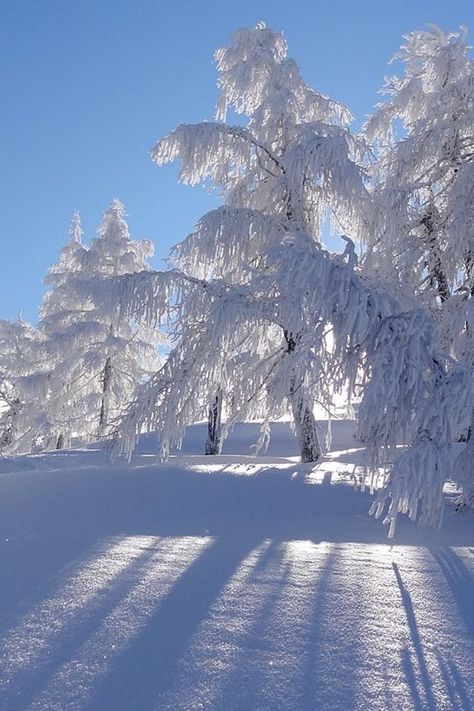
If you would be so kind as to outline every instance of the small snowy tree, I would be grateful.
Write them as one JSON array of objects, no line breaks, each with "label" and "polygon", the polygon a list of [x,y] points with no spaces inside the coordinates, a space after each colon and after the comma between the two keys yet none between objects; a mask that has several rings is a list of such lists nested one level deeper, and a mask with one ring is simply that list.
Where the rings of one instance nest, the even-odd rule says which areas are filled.
[{"label": "small snowy tree", "polygon": [[10,325],[8,353],[12,351],[15,338],[19,345],[14,347],[23,354],[14,368],[9,368],[9,359],[5,360],[10,390],[15,396],[11,403],[8,416],[16,422],[7,447],[10,451],[66,447],[74,434],[86,441],[108,435],[115,421],[132,398],[135,388],[159,367],[161,360],[157,348],[165,339],[154,328],[123,317],[119,303],[107,298],[97,303],[96,285],[104,278],[148,270],[146,259],[153,253],[150,241],[131,241],[122,204],[116,199],[104,214],[98,236],[88,247],[82,246],[79,214],[73,216],[69,241],[61,251],[59,262],[51,268],[46,280],[50,288],[44,299],[37,329],[33,330],[25,324]]},{"label": "small snowy tree", "polygon": [[68,420],[68,431],[89,439],[107,435],[113,422],[131,399],[135,387],[160,365],[157,346],[161,338],[155,330],[121,317],[119,304],[111,302],[97,304],[95,297],[95,282],[105,276],[116,276],[148,269],[146,261],[153,251],[150,241],[131,241],[122,203],[117,200],[105,211],[98,235],[86,250],[79,245],[77,223],[73,227],[70,243],[63,251],[59,265],[52,268],[48,280],[53,287],[46,297],[41,313],[40,327],[46,335],[49,345],[58,355],[51,377],[54,388],[48,406],[57,414],[64,411]]},{"label": "small snowy tree", "polygon": [[43,399],[43,408],[48,426],[48,432],[43,447],[60,449],[68,445],[73,431],[80,431],[79,419],[85,414],[77,412],[71,403],[82,390],[84,381],[88,376],[82,372],[80,335],[75,332],[82,320],[87,306],[78,296],[74,287],[75,279],[82,273],[87,249],[82,243],[82,230],[79,212],[75,212],[72,218],[69,239],[60,252],[59,261],[51,267],[45,281],[49,288],[44,298],[40,311],[40,321],[38,327],[46,342],[47,358],[47,367],[44,377],[46,394]]},{"label": "small snowy tree", "polygon": [[0,449],[1,453],[32,451],[42,444],[45,431],[49,429],[45,417],[43,405],[48,393],[46,366],[48,358],[42,333],[20,318],[14,322],[4,320],[0,321]]},{"label": "small snowy tree", "polygon": [[98,277],[112,277],[149,270],[147,259],[154,253],[151,241],[131,241],[123,205],[116,199],[112,204],[105,212],[99,230],[99,237],[93,240],[86,255],[84,268],[92,274],[90,299],[94,305],[93,310],[87,313],[87,321],[96,330],[93,347],[87,357],[92,370],[98,372],[99,381],[95,396],[99,399],[95,406],[98,410],[97,435],[102,436],[109,432],[111,423],[116,420],[123,408],[130,400],[136,387],[160,366],[161,359],[157,350],[158,345],[165,343],[166,338],[153,328],[129,319],[122,318],[119,304],[112,303],[99,305],[94,298],[94,279]]}]

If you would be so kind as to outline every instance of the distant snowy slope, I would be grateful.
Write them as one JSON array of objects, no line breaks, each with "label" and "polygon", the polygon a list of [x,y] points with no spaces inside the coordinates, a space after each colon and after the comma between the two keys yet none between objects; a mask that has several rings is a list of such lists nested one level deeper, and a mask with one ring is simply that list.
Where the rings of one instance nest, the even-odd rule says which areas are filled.
[{"label": "distant snowy slope", "polygon": [[393,545],[386,540],[386,528],[369,516],[370,496],[348,486],[353,471],[363,460],[350,423],[335,422],[332,450],[318,466],[298,464],[295,445],[287,423],[275,423],[269,452],[259,457],[250,456],[248,448],[257,438],[256,424],[236,426],[221,457],[201,456],[205,432],[201,424],[190,429],[181,453],[165,464],[156,463],[156,445],[150,436],[143,437],[130,465],[121,460],[108,465],[104,450],[93,448],[0,460],[0,704],[2,711],[26,709],[116,711],[216,709],[220,711],[264,710],[415,709],[474,709],[474,516],[456,513],[450,504],[440,533],[422,530],[402,519]]}]

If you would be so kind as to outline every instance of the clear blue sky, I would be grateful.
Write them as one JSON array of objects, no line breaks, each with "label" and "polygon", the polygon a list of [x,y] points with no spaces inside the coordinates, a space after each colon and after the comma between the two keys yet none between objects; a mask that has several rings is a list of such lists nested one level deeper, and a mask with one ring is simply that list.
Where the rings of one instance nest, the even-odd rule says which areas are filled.
[{"label": "clear blue sky", "polygon": [[289,54],[298,62],[309,85],[348,104],[360,121],[375,103],[384,75],[391,72],[386,62],[400,44],[402,33],[434,23],[446,29],[456,29],[462,22],[471,28],[470,37],[474,44],[474,0],[312,0],[280,1],[238,0],[234,2],[194,0],[0,0],[0,95],[2,100],[0,142],[0,236],[1,244],[0,317],[13,318],[20,309],[26,319],[35,320],[43,292],[42,280],[66,238],[72,210],[80,209],[87,240],[94,236],[102,213],[116,195],[125,203],[133,236],[152,239],[156,248],[155,266],[161,266],[172,244],[185,237],[198,217],[217,202],[202,189],[180,186],[176,181],[176,167],[156,168],[148,156],[154,142],[179,123],[212,119],[217,94],[212,54],[215,48],[227,44],[234,29],[263,20],[275,30],[283,30],[289,43]]}]

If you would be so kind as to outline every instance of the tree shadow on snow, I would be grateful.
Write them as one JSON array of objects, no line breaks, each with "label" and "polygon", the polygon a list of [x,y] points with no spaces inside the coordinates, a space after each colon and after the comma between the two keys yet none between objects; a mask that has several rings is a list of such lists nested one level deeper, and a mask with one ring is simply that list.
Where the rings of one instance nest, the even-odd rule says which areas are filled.
[{"label": "tree shadow on snow", "polygon": [[403,647],[402,654],[402,664],[405,674],[408,686],[411,692],[415,709],[427,709],[431,711],[438,709],[432,688],[432,680],[427,664],[423,645],[420,636],[412,599],[410,594],[403,581],[397,564],[392,561],[392,567],[395,574],[407,620],[408,627],[410,632],[413,651],[415,656],[418,669],[418,676],[422,690],[422,696],[417,687],[417,677],[409,649]]},{"label": "tree shadow on snow", "polygon": [[[239,709],[247,707],[300,709],[330,708],[336,697],[341,707],[355,708],[356,671],[363,641],[358,622],[356,589],[341,578],[346,544],[380,545],[387,551],[386,529],[367,515],[370,496],[344,486],[315,486],[300,478],[292,478],[292,471],[269,468],[256,476],[199,473],[171,468],[115,468],[1,477],[0,513],[2,566],[1,628],[9,645],[9,681],[0,692],[1,708],[21,709],[33,704],[76,703],[76,707],[96,710],[191,708],[195,692],[203,708]],[[435,708],[428,671],[411,598],[394,563],[423,691],[413,683],[412,661],[407,651],[401,663],[416,708]],[[472,578],[448,547],[435,555],[467,623],[472,607]],[[105,565],[118,568],[99,592],[81,602],[81,583],[61,597],[60,591],[95,557]],[[433,534],[402,523],[396,544],[423,546],[438,539],[447,545],[473,545],[474,537],[465,526],[445,534]],[[448,666],[450,688],[462,689],[464,681],[454,665]],[[242,627],[225,627],[233,610],[247,620]],[[122,566],[119,557],[130,540],[138,547]],[[236,593],[237,580],[247,565],[249,573]],[[346,638],[337,634],[343,619],[348,626]],[[187,690],[175,685],[188,675]],[[283,621],[296,619],[296,632]],[[209,628],[211,650],[202,634]],[[46,628],[54,620],[63,622],[51,630]],[[169,571],[169,586],[162,586]]]}]

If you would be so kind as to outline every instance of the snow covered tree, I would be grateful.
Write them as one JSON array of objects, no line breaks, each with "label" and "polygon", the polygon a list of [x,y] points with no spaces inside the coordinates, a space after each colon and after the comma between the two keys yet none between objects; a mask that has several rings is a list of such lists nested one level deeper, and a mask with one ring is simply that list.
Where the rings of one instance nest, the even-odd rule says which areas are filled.
[{"label": "snow covered tree", "polygon": [[[105,307],[94,302],[93,285],[90,299],[94,304],[93,312],[88,315],[88,320],[97,330],[96,340],[99,336],[100,348],[95,348],[90,360],[92,367],[99,367],[100,379],[100,402],[97,434],[101,436],[107,433],[111,422],[117,418],[125,404],[129,402],[136,386],[159,367],[161,359],[157,351],[158,345],[165,343],[166,338],[154,329],[130,320],[121,318],[119,305],[112,302]],[[147,260],[153,253],[153,244],[148,241],[131,241],[123,205],[115,199],[105,212],[99,231],[99,237],[92,241],[85,262],[86,268],[96,277],[115,276],[148,270]]]},{"label": "snow covered tree", "polygon": [[73,432],[88,440],[107,435],[111,425],[131,398],[135,387],[160,365],[157,349],[160,338],[156,331],[120,316],[119,305],[112,302],[97,304],[95,297],[95,282],[105,276],[116,276],[148,269],[146,261],[153,251],[150,241],[131,241],[123,206],[117,199],[104,213],[97,238],[86,249],[80,245],[78,224],[74,221],[70,242],[63,251],[59,264],[51,269],[48,280],[52,288],[45,298],[39,326],[46,335],[52,353],[58,353],[51,376],[53,390],[47,406],[61,419],[66,418],[68,434],[61,437],[65,443]]},{"label": "snow covered tree", "polygon": [[[474,476],[467,448],[452,467],[450,454],[453,441],[469,425],[474,399],[473,369],[458,365],[443,354],[436,326],[424,308],[406,311],[379,280],[363,277],[358,270],[354,248],[350,241],[344,255],[330,255],[308,236],[300,232],[285,235],[263,255],[267,269],[254,271],[250,283],[238,286],[219,279],[205,281],[181,274],[142,275],[139,289],[129,278],[122,286],[121,302],[133,311],[160,317],[167,313],[166,285],[180,288],[194,306],[195,323],[188,312],[180,341],[161,370],[144,386],[121,423],[116,444],[117,451],[130,453],[144,425],[161,434],[161,454],[166,459],[172,446],[179,446],[186,428],[195,419],[201,400],[189,394],[212,394],[216,372],[225,375],[231,402],[228,425],[247,418],[255,400],[264,399],[269,413],[277,412],[296,372],[314,367],[310,393],[312,400],[328,401],[327,385],[356,392],[363,384],[358,433],[369,449],[365,481],[377,495],[372,511],[379,517],[390,503],[384,522],[390,524],[389,535],[393,537],[398,513],[407,513],[422,524],[438,527],[443,517],[443,484],[453,476],[462,485],[462,503],[472,503]],[[251,358],[260,345],[256,335],[263,324],[270,323],[278,327],[290,316],[299,325],[300,341],[296,350],[278,349],[263,358]],[[259,448],[266,445],[269,434],[270,414],[262,424]],[[251,355],[241,367],[230,355],[243,346],[243,352]],[[400,442],[408,446],[400,451]]]},{"label": "snow covered tree", "polygon": [[40,321],[38,327],[46,340],[47,358],[45,377],[47,394],[43,397],[43,408],[48,426],[48,433],[43,447],[61,449],[69,444],[74,427],[78,427],[79,415],[72,406],[71,397],[81,391],[83,378],[80,373],[79,340],[72,332],[82,320],[84,312],[84,302],[78,298],[73,282],[82,271],[87,249],[82,243],[82,230],[79,212],[75,212],[72,218],[69,239],[65,246],[61,249],[59,261],[51,267],[44,281],[50,287],[45,296],[40,311]]},{"label": "snow covered tree", "polygon": [[43,405],[48,395],[49,387],[47,366],[48,356],[44,338],[40,331],[21,318],[14,322],[4,320],[0,321],[0,453],[15,453],[35,450],[43,444],[45,432],[49,430]]},{"label": "snow covered tree", "polygon": [[[50,288],[44,299],[37,328],[33,329],[26,324],[6,324],[2,331],[5,356],[1,358],[1,367],[6,370],[10,406],[6,415],[5,432],[11,432],[5,445],[8,451],[30,451],[34,449],[60,449],[69,445],[72,434],[86,441],[108,435],[115,421],[132,398],[135,388],[160,366],[161,360],[157,346],[166,339],[152,327],[122,316],[119,304],[110,299],[97,303],[96,284],[106,277],[148,270],[146,260],[153,253],[150,241],[131,241],[122,204],[116,199],[105,213],[96,239],[88,247],[82,246],[80,220],[77,212],[73,217],[69,241],[61,251],[59,262],[51,268],[46,280]],[[14,422],[14,428],[8,424],[9,418]]]},{"label": "snow covered tree", "polygon": [[[73,288],[73,279],[80,272],[86,249],[81,243],[80,215],[76,212],[72,220],[69,241],[61,250],[59,262],[52,267],[45,281],[53,287],[45,296],[41,314],[42,318],[36,330],[23,323],[11,324],[5,334],[11,349],[14,343],[15,364],[10,370],[12,391],[16,394],[14,404],[6,416],[14,419],[15,426],[9,441],[6,445],[7,451],[20,452],[52,448],[62,448],[68,444],[71,432],[71,422],[75,415],[68,397],[69,388],[73,387],[66,377],[60,379],[60,368],[67,372],[73,368],[75,354],[65,333],[67,326],[79,320],[83,312]],[[80,385],[76,379],[74,385]],[[65,348],[69,349],[66,355]]]},{"label": "snow covered tree", "polygon": [[[372,512],[384,516],[392,537],[399,512],[437,528],[443,514],[443,486],[450,477],[461,485],[460,504],[474,506],[474,168],[474,65],[463,32],[446,34],[437,29],[409,34],[397,58],[405,64],[405,76],[387,81],[389,100],[379,106],[358,139],[347,129],[352,116],[346,107],[308,88],[290,58],[284,37],[261,24],[235,33],[231,45],[216,52],[220,92],[216,121],[180,126],[156,144],[151,157],[159,165],[178,158],[182,182],[207,185],[219,191],[225,204],[203,216],[190,235],[173,249],[175,269],[156,273],[147,267],[151,243],[131,241],[122,204],[117,199],[105,213],[97,237],[88,248],[82,245],[79,215],[74,215],[70,238],[48,277],[49,286],[37,330],[23,322],[0,322],[1,450],[18,451],[66,446],[73,433],[85,439],[108,436],[118,421],[116,450],[130,454],[142,429],[156,430],[164,459],[181,442],[187,425],[208,416],[207,454],[217,453],[233,422],[258,416],[263,419],[257,449],[268,444],[271,420],[291,411],[303,462],[316,462],[322,453],[313,411],[317,402],[330,411],[333,391],[360,394],[359,435],[369,452],[363,481],[377,494]],[[322,228],[328,218],[347,244],[342,254],[329,254],[321,244]],[[159,327],[166,323],[175,345],[164,365],[158,357]],[[370,170],[375,183],[370,195],[366,190],[366,140],[373,142],[377,159]],[[355,237],[368,248],[360,269],[354,245]],[[233,113],[235,126],[226,120]]]},{"label": "snow covered tree", "polygon": [[[235,284],[248,284],[255,269],[265,269],[264,256],[270,246],[285,235],[301,229],[318,243],[323,222],[330,215],[347,234],[356,233],[365,198],[364,176],[356,161],[363,156],[363,144],[355,139],[346,127],[352,117],[348,109],[309,88],[304,82],[294,61],[288,58],[286,40],[260,22],[255,28],[238,30],[230,46],[216,52],[220,93],[216,122],[180,126],[155,146],[151,157],[159,165],[178,158],[181,162],[180,179],[187,184],[209,183],[223,195],[226,205],[203,216],[192,234],[175,248],[175,257],[179,266],[186,274],[199,277],[214,276]],[[314,368],[305,369],[297,355],[302,337],[297,322],[282,321],[278,327],[262,319],[255,337],[260,347],[252,351],[265,359],[276,347],[296,356],[290,360],[298,363],[281,397],[290,404],[303,461],[317,461],[321,451],[309,390]],[[218,450],[220,411],[225,383],[216,376],[216,390],[209,398],[210,420],[207,451]],[[232,125],[225,121],[229,109],[246,116],[246,126]],[[243,355],[237,339],[235,357],[240,361]]]},{"label": "snow covered tree", "polygon": [[[420,445],[415,457],[408,451],[405,461],[412,467],[408,476],[405,471],[406,485],[415,486],[423,472],[444,469],[441,481],[450,470],[445,456],[441,465],[439,446],[446,451],[455,440],[468,441],[459,455],[452,474],[462,487],[462,502],[472,504],[474,487],[474,466],[471,459],[474,410],[472,399],[472,369],[474,365],[474,166],[474,64],[466,38],[466,29],[447,34],[434,27],[426,31],[413,32],[405,37],[405,44],[394,58],[403,61],[405,76],[388,78],[383,90],[390,97],[377,108],[365,127],[365,135],[375,146],[378,159],[373,170],[375,180],[372,228],[366,232],[368,250],[365,260],[365,269],[397,287],[400,301],[428,309],[439,330],[441,338],[439,348],[445,353],[437,359],[454,358],[457,364],[450,380],[452,391],[444,400],[450,403],[451,415],[457,411],[463,427],[447,427],[441,422],[445,406],[438,403],[432,418],[440,420],[427,444]],[[439,499],[441,495],[440,487],[433,486]],[[405,510],[414,506],[405,500]]]},{"label": "snow covered tree", "polygon": [[[226,383],[230,427],[234,421],[248,417],[256,403],[264,403],[266,413],[258,446],[265,446],[269,433],[269,419],[280,414],[283,401],[292,401],[303,460],[306,444],[314,442],[311,422],[304,417],[316,401],[330,404],[329,388],[347,388],[350,393],[363,382],[359,432],[369,451],[365,480],[378,492],[373,511],[380,516],[390,501],[386,519],[392,536],[400,511],[425,524],[440,526],[443,505],[442,488],[448,478],[455,475],[462,486],[464,503],[473,500],[473,466],[466,467],[468,447],[451,467],[450,446],[470,424],[474,399],[472,366],[455,363],[439,338],[436,306],[443,302],[438,289],[435,297],[423,301],[417,288],[405,293],[383,268],[381,236],[363,235],[368,227],[388,224],[393,206],[382,183],[369,204],[361,171],[352,157],[364,152],[343,127],[325,124],[325,130],[302,117],[293,125],[268,86],[276,65],[285,64],[277,37],[262,26],[238,34],[234,47],[216,54],[223,70],[221,108],[230,104],[238,111],[248,111],[249,121],[245,128],[219,123],[180,127],[156,145],[153,155],[158,163],[180,157],[182,179],[192,184],[210,180],[226,195],[226,206],[207,214],[175,252],[182,272],[143,277],[123,285],[121,300],[127,309],[153,320],[163,318],[169,308],[166,292],[180,294],[175,305],[180,339],[165,365],[143,388],[137,400],[129,408],[119,430],[118,448],[129,453],[144,424],[160,433],[162,456],[166,457],[171,447],[179,445],[187,425],[203,414],[202,401],[212,402],[218,383]],[[320,224],[327,211],[371,247],[361,275],[351,239],[343,255],[330,255],[318,245]],[[248,60],[253,46],[262,63],[256,70]],[[280,108],[279,119],[264,136],[275,106]],[[291,93],[281,80],[277,86],[287,98]],[[261,96],[272,96],[268,108]],[[399,443],[408,447],[400,454]]]},{"label": "snow covered tree", "polygon": [[[3,444],[6,451],[21,452],[52,447],[62,447],[68,441],[67,428],[64,421],[69,415],[65,402],[62,408],[63,415],[50,405],[55,401],[53,371],[61,352],[56,341],[53,346],[46,328],[41,325],[35,329],[21,319],[15,323],[2,322],[1,337],[1,361],[6,373],[4,393],[8,392],[8,405],[4,413],[4,429]],[[81,268],[82,257],[85,251],[81,244],[81,231],[79,213],[74,213],[69,242],[62,250],[58,264],[53,266],[47,279],[55,286],[57,312],[59,303],[69,319],[75,311],[76,303],[71,288],[71,276]],[[51,292],[46,295],[44,309],[54,309]]]},{"label": "snow covered tree", "polygon": [[447,349],[454,357],[464,359],[470,351],[469,362],[474,363],[470,298],[474,295],[474,214],[472,208],[474,196],[474,65],[466,39],[466,30],[447,34],[436,28],[427,31],[413,32],[405,37],[406,42],[395,57],[403,62],[406,75],[388,79],[383,90],[390,98],[378,106],[365,128],[366,137],[375,144],[379,159],[375,166],[375,217],[372,228],[366,235],[368,246],[367,267],[378,272],[385,279],[397,279],[403,290],[409,289],[422,305],[427,305],[440,328]]}]

